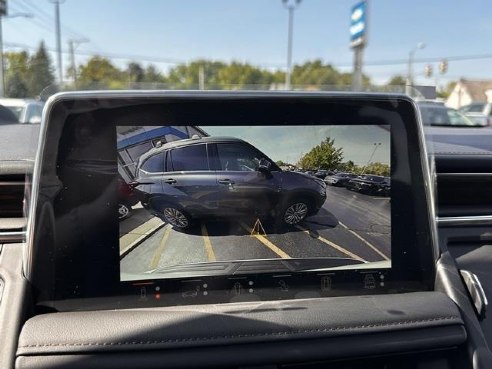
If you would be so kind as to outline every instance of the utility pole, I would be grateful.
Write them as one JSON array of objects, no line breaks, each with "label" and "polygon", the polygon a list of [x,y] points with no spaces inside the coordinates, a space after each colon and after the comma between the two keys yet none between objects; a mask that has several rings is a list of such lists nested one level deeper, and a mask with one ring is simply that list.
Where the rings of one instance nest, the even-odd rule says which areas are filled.
[{"label": "utility pole", "polygon": [[297,9],[301,2],[301,0],[296,0],[292,1],[286,0],[282,0],[283,5],[287,9],[289,13],[288,28],[288,39],[287,62],[287,67],[285,83],[285,88],[289,91],[291,88],[291,84],[292,62],[293,36],[294,16],[294,11]]},{"label": "utility pole", "polygon": [[63,73],[62,60],[61,41],[61,37],[60,14],[60,4],[64,2],[64,0],[50,0],[55,6],[55,23],[56,33],[57,51],[57,55],[58,75],[59,85],[61,86],[63,82]]},{"label": "utility pole", "polygon": [[416,52],[417,51],[426,47],[425,43],[420,42],[409,52],[408,67],[407,81],[406,88],[406,94],[410,96],[412,95],[412,89],[414,81],[413,80],[413,62],[414,56]]},{"label": "utility pole", "polygon": [[69,39],[68,41],[69,47],[70,59],[71,69],[74,86],[75,86],[77,78],[77,72],[75,60],[75,49],[82,43],[88,42],[91,40],[84,38],[82,39]]}]

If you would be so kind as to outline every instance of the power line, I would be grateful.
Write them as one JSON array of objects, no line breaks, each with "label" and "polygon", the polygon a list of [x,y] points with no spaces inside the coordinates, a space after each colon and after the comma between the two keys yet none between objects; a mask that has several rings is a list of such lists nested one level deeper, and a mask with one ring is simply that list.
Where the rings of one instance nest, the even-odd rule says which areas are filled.
[{"label": "power line", "polygon": [[[145,62],[151,62],[167,64],[177,64],[186,63],[187,61],[182,59],[158,57],[154,56],[130,54],[124,54],[103,52],[91,51],[85,50],[87,51],[78,51],[74,54],[81,56],[91,56],[98,55],[112,59],[129,60],[133,60]],[[460,55],[440,57],[424,58],[415,59],[413,63],[424,63],[439,62],[445,59],[448,61],[470,61],[477,60],[492,59],[492,54],[477,54],[473,55]],[[404,59],[396,59],[392,60],[369,61],[364,64],[367,66],[382,66],[408,64],[408,60]],[[25,44],[17,43],[11,43],[7,42],[3,44],[7,47],[16,48],[21,48],[31,50],[37,50],[37,47]],[[254,64],[255,65],[272,68],[280,68],[285,67],[283,64],[265,63]],[[337,67],[350,67],[351,63],[334,63],[330,66]],[[68,54],[69,50],[62,50],[62,54]],[[57,52],[54,49],[48,48],[49,51]]]},{"label": "power line", "polygon": [[[48,23],[53,24],[54,20],[53,16],[37,6],[32,2],[28,0],[21,1],[19,0],[20,2],[19,3],[29,8],[30,11],[36,13],[39,17],[44,19],[44,21]],[[61,25],[64,30],[65,31],[73,36],[77,37],[78,38],[86,38],[86,36],[74,30],[70,27],[62,22],[61,21]]]},{"label": "power line", "polygon": [[[27,18],[27,20],[31,22],[38,27],[44,30],[49,32],[50,33],[54,31],[44,24],[45,23],[40,22],[40,20],[33,17],[34,18]],[[17,12],[23,12],[32,13],[30,9],[24,7],[10,6],[12,9],[13,10]],[[16,4],[14,5],[19,5],[17,4]]]}]

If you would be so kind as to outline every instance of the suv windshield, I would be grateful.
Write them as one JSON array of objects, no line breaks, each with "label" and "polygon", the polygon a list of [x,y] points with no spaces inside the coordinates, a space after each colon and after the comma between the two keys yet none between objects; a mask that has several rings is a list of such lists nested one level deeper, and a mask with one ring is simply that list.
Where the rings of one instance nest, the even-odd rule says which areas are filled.
[{"label": "suv windshield", "polygon": [[424,125],[437,126],[465,126],[463,127],[472,126],[478,126],[473,121],[461,113],[453,109],[441,105],[419,104],[419,107]]}]

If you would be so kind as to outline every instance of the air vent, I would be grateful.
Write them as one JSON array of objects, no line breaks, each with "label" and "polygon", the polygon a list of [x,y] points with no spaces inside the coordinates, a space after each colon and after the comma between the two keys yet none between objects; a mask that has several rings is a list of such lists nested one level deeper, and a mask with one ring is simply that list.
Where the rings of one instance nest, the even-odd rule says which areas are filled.
[{"label": "air vent", "polygon": [[25,176],[2,176],[0,179],[0,218],[19,218],[23,216],[23,206],[25,182]]},{"label": "air vent", "polygon": [[492,173],[443,173],[438,175],[437,182],[437,193],[438,203],[437,212],[439,217],[459,217],[482,216],[488,216],[492,215]]}]

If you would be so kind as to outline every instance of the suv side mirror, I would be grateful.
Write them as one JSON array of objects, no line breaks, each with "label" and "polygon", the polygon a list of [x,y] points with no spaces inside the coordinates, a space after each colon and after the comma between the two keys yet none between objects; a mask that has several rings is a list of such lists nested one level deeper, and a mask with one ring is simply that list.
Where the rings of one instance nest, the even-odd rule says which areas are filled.
[{"label": "suv side mirror", "polygon": [[259,171],[265,173],[270,173],[271,169],[271,163],[266,159],[262,158],[259,163],[258,170]]}]

